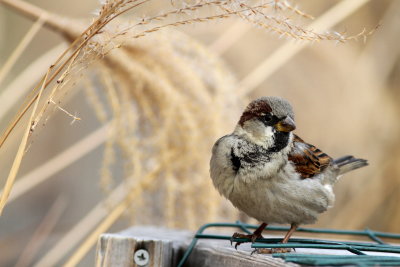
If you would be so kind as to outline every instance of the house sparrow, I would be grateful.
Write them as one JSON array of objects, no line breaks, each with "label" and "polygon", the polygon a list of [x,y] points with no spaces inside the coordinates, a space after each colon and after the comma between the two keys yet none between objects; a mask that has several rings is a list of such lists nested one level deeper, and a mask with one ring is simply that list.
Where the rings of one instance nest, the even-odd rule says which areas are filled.
[{"label": "house sparrow", "polygon": [[[333,159],[314,146],[305,142],[292,132],[296,128],[292,106],[285,99],[277,97],[262,97],[250,103],[243,113],[233,133],[222,137],[216,142],[212,150],[212,155],[210,163],[210,174],[214,185],[222,195],[232,202],[234,206],[248,215],[262,222],[260,226],[254,233],[249,235],[234,233],[232,238],[248,238],[253,242],[258,238],[262,238],[261,233],[268,224],[292,224],[282,243],[287,243],[290,237],[300,224],[310,224],[315,222],[319,214],[325,211],[333,205],[335,196],[332,187],[342,174],[368,165],[367,161],[349,156]],[[235,248],[241,243],[237,241]],[[286,249],[278,252],[288,252]]]}]

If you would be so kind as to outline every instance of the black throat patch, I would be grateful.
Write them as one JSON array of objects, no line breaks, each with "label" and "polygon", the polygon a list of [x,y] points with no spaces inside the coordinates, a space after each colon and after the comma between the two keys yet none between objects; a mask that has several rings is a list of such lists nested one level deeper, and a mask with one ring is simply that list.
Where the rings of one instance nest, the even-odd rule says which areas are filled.
[{"label": "black throat patch", "polygon": [[288,145],[290,136],[290,132],[282,132],[276,131],[274,134],[274,144],[270,149],[269,147],[268,152],[278,152],[285,148]]},{"label": "black throat patch", "polygon": [[231,161],[231,162],[233,166],[233,170],[236,172],[238,172],[238,171],[241,166],[241,161],[239,157],[235,155],[233,147],[231,149],[231,155],[230,153],[231,159],[230,157]]}]

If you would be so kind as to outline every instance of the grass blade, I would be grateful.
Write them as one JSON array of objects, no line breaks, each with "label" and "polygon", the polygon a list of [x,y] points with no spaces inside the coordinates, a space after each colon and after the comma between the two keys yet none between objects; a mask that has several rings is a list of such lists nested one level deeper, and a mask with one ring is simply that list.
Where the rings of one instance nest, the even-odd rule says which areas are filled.
[{"label": "grass blade", "polygon": [[0,199],[0,215],[1,215],[6,204],[12,188],[20,166],[25,150],[29,135],[31,127],[31,121],[32,123],[37,108],[40,100],[41,95],[45,86],[51,68],[50,67],[44,79],[40,90],[34,106],[29,119],[25,130],[24,135],[19,146],[18,150],[11,168],[2,193]]}]

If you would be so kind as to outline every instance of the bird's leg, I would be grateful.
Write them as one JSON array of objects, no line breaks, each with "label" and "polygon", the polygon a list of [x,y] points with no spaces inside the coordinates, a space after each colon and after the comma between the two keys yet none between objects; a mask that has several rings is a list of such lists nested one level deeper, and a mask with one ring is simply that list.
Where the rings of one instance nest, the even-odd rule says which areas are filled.
[{"label": "bird's leg", "polygon": [[[291,227],[287,233],[282,241],[283,245],[284,244],[288,243],[289,240],[292,235],[296,230],[298,228],[298,224],[293,223],[292,222]],[[286,253],[291,252],[292,249],[290,248],[276,248],[274,252],[272,253]]]},{"label": "bird's leg", "polygon": [[[234,233],[231,238],[231,245],[233,241],[233,239],[238,238],[249,238],[253,244],[258,238],[263,238],[262,235],[263,230],[264,230],[267,225],[266,223],[262,223],[252,234],[248,234]],[[235,246],[235,250],[241,244],[245,242],[236,242]]]},{"label": "bird's leg", "polygon": [[[291,248],[271,248],[273,249],[265,248],[260,248],[255,250],[251,253],[263,254],[280,253],[286,253],[291,252]],[[282,241],[282,244],[284,244],[288,243],[289,240],[292,235],[296,230],[298,228],[298,224],[293,223],[292,222],[291,227],[287,233]]]},{"label": "bird's leg", "polygon": [[292,222],[291,227],[285,236],[282,242],[283,243],[288,243],[289,240],[292,235],[296,230],[298,227],[298,225],[294,223],[293,224]]}]

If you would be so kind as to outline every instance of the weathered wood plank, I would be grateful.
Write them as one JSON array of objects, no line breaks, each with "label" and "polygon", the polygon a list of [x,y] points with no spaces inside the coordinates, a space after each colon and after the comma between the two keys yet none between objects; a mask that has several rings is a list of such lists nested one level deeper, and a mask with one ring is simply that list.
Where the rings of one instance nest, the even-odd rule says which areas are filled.
[{"label": "weathered wood plank", "polygon": [[[98,241],[96,266],[119,266],[123,267],[140,266],[135,263],[134,256],[135,252],[139,249],[145,249],[149,254],[149,262],[146,266],[154,266],[173,267],[177,265],[193,237],[193,233],[186,231],[182,231],[151,227],[133,227],[125,231],[114,234],[103,234]],[[239,250],[235,250],[227,241],[205,240],[201,240],[191,254],[185,266],[189,267],[194,266],[230,266],[234,267],[239,266],[252,266],[256,267],[267,266],[279,267],[284,266],[298,266],[298,265],[284,262],[283,260],[274,258],[268,255],[251,255],[252,250],[248,244],[241,245]]]},{"label": "weathered wood plank", "polygon": [[[139,266],[156,266],[169,267],[171,266],[172,252],[172,245],[170,241],[166,240],[157,240],[146,238],[115,234],[103,234],[100,239],[98,244],[96,266],[124,266],[128,267]],[[139,250],[144,250],[148,252],[148,264],[142,265],[135,264],[134,256],[135,252]]]}]

